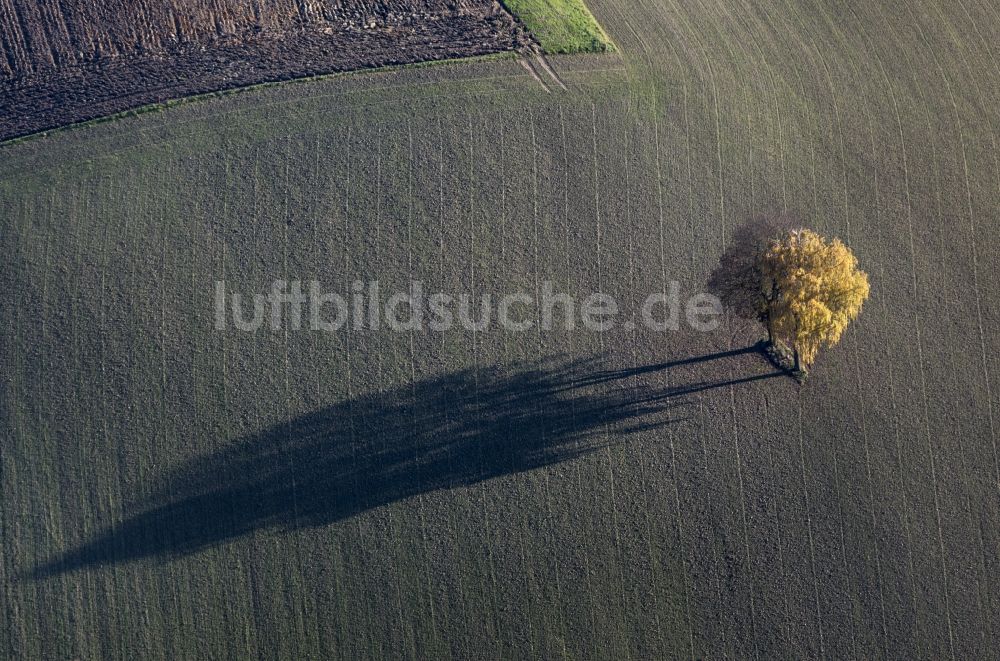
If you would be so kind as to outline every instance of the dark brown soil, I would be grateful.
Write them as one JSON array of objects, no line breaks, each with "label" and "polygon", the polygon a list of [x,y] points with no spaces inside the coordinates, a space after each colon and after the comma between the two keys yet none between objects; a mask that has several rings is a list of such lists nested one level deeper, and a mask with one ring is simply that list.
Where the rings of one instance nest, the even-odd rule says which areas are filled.
[{"label": "dark brown soil", "polygon": [[511,51],[530,43],[529,34],[494,0],[379,0],[328,0],[324,2],[261,0],[247,3],[230,0],[187,2],[180,0],[122,0],[100,3],[89,0],[16,0],[0,5],[0,141],[179,97],[259,83],[357,69]]}]

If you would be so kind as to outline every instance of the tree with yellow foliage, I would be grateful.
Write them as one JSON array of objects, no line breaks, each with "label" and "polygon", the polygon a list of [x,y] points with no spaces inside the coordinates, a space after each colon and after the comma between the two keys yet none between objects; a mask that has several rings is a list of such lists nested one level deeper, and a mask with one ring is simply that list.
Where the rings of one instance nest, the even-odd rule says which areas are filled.
[{"label": "tree with yellow foliage", "polygon": [[836,345],[848,324],[857,317],[870,291],[867,275],[859,269],[856,257],[839,239],[826,240],[815,232],[803,228],[784,230],[759,224],[737,233],[735,244],[724,256],[709,284],[738,315],[758,319],[768,331],[769,342],[785,344],[792,351],[795,371],[803,372],[813,363],[820,348]]}]

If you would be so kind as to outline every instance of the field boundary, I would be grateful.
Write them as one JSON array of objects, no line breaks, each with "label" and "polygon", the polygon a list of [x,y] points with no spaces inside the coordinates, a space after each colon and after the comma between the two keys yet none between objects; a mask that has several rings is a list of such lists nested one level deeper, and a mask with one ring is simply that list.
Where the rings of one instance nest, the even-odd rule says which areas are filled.
[{"label": "field boundary", "polygon": [[285,80],[265,81],[237,87],[233,87],[168,99],[161,102],[155,102],[90,119],[70,123],[7,139],[0,140],[0,149],[73,130],[81,129],[114,121],[156,113],[190,104],[289,85],[313,83],[366,75],[398,72],[415,69],[469,63],[482,63],[516,59],[520,56],[512,50],[476,56],[438,60],[433,60],[347,71],[340,71],[292,78]]},{"label": "field boundary", "polygon": [[[248,134],[267,119],[254,115],[273,108],[333,100],[337,104],[310,108],[290,113],[286,120],[301,119],[338,110],[356,110],[414,101],[412,91],[423,87],[440,86],[466,86],[477,83],[512,82],[514,86],[466,89],[452,93],[439,93],[416,97],[422,103],[434,104],[448,99],[499,98],[519,89],[534,90],[544,96],[527,72],[513,66],[504,73],[447,79],[414,80],[362,89],[346,89],[291,98],[264,100],[250,107],[230,108],[201,113],[187,118],[172,118],[166,123],[148,127],[138,126],[127,134],[134,137],[128,144],[104,153],[94,154],[95,150],[122,140],[123,133],[118,131],[77,139],[66,147],[74,150],[77,155],[61,158],[58,165],[39,163],[41,155],[9,153],[20,148],[52,148],[43,139],[73,136],[119,121],[151,119],[175,111],[193,110],[241,96],[245,93],[266,93],[290,83],[326,84],[381,75],[403,74],[444,64],[460,64],[466,67],[511,64],[524,60],[508,53],[480,58],[466,58],[447,63],[434,61],[409,65],[331,74],[282,82],[268,83],[184,98],[140,112],[127,111],[111,116],[64,126],[0,143],[0,151],[7,149],[6,160],[13,167],[0,170],[0,181],[10,182],[19,179],[18,175],[37,175],[40,170],[50,172],[121,155],[134,150],[168,144],[180,138],[219,134],[219,129],[206,126],[210,121],[246,116],[249,123],[226,133],[226,141],[242,136],[249,140],[294,136],[294,133],[263,137]],[[559,74],[570,83],[570,90],[585,93],[624,84],[626,68],[622,66],[584,68],[566,67]],[[192,126],[191,130],[175,130],[182,125]],[[163,135],[153,135],[157,131],[164,131]]]}]

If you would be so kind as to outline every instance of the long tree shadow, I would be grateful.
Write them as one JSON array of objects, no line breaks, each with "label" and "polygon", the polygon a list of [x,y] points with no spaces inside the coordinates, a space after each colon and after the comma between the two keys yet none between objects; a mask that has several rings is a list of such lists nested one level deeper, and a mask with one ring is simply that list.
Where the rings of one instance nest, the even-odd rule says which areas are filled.
[{"label": "long tree shadow", "polygon": [[433,491],[471,484],[572,459],[625,439],[629,434],[658,427],[683,418],[684,396],[710,389],[784,375],[779,371],[724,381],[704,381],[660,390],[631,379],[641,374],[753,352],[752,348],[620,372],[599,372],[597,359],[570,362],[548,361],[511,371],[494,369],[460,371],[391,390],[357,397],[297,418],[231,444],[216,453],[187,462],[165,476],[153,494],[128,508],[125,520],[80,547],[37,568],[30,574],[37,578],[89,566],[118,563],[140,558],[182,556],[264,529],[291,530],[325,525],[395,501]]}]

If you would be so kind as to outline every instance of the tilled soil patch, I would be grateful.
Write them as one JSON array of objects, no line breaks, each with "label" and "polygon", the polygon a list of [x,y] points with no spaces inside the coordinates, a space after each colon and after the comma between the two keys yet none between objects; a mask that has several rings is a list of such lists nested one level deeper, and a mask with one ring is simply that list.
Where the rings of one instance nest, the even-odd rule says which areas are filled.
[{"label": "tilled soil patch", "polygon": [[[88,7],[82,0],[59,3],[17,0],[0,6],[0,35],[4,56],[0,61],[0,141],[184,96],[318,74],[512,51],[531,43],[531,36],[494,0],[413,0],[378,2],[295,3],[279,11],[279,0],[259,0],[248,13],[240,2],[217,2],[209,9],[182,17],[179,9],[166,0],[126,3],[100,13],[78,11]],[[150,28],[154,20],[163,26],[159,31]]]}]

